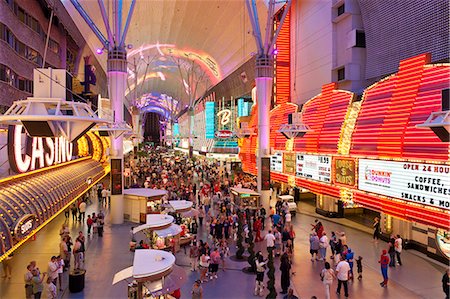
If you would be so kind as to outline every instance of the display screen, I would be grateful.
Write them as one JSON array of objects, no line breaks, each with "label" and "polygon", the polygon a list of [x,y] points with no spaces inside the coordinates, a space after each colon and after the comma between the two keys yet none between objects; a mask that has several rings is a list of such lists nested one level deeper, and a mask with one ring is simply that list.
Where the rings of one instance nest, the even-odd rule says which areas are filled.
[{"label": "display screen", "polygon": [[111,159],[111,195],[121,195],[122,193],[122,160],[120,159]]},{"label": "display screen", "polygon": [[331,157],[325,156],[312,155],[302,154],[297,154],[296,161],[296,176],[302,177],[324,182],[331,183]]},{"label": "display screen", "polygon": [[261,190],[270,190],[270,180],[271,162],[271,158],[261,158],[261,175],[262,181]]},{"label": "display screen", "polygon": [[205,135],[206,139],[214,139],[215,137],[215,102],[206,102],[205,105]]},{"label": "display screen", "polygon": [[414,202],[433,206],[446,209],[450,209],[450,165],[441,165],[377,160],[359,159],[359,175],[358,179],[359,189],[370,192]]},{"label": "display screen", "polygon": [[271,171],[280,172],[284,171],[283,170],[283,153],[279,152],[277,153],[276,153],[270,157],[270,167]]}]

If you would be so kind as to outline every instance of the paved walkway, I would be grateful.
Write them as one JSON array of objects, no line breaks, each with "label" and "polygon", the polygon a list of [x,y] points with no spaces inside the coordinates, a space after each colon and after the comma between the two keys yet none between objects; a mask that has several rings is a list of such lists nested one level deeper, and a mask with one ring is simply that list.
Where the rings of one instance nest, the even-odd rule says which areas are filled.
[{"label": "paved walkway", "polygon": [[[364,232],[326,220],[322,220],[327,232],[333,230],[346,231],[349,246],[359,255],[363,256],[364,280],[351,283],[349,288],[350,298],[392,298],[399,299],[427,298],[432,299],[443,298],[440,281],[445,267],[426,260],[405,250],[401,258],[405,264],[390,271],[390,283],[387,289],[379,286],[381,279],[378,262],[379,254],[387,245],[381,241],[378,245],[371,243],[371,236]],[[111,286],[113,274],[133,264],[133,253],[128,250],[131,223],[109,226],[107,214],[107,222],[103,239],[95,235],[87,240],[86,263],[86,285],[83,292],[75,294],[69,293],[67,286],[67,277],[63,282],[65,289],[59,297],[64,298],[127,298],[126,281]],[[13,260],[13,278],[9,280],[0,280],[0,298],[10,299],[24,298],[23,275],[29,261],[36,260],[42,271],[46,271],[48,259],[58,253],[59,229],[65,220],[63,213],[38,233],[36,241],[31,241],[24,245],[17,251]],[[310,262],[308,236],[314,217],[303,214],[298,214],[293,220],[296,229],[295,252],[293,269],[296,273],[292,278],[292,285],[301,299],[308,298],[314,295],[318,298],[324,298],[324,289],[319,277],[323,264],[319,262]],[[219,279],[203,284],[205,299],[253,298],[254,276],[240,271],[248,264],[244,262],[235,262],[228,259],[226,263],[226,271],[219,271]],[[184,266],[189,279],[182,288],[182,298],[189,298],[192,284],[199,276],[197,272],[190,272],[188,265],[188,256],[182,251],[177,254],[177,264]],[[86,230],[86,226],[70,221],[72,236],[80,230]],[[276,286],[279,292],[280,273],[277,258]],[[98,210],[98,205],[95,203],[88,208],[89,213]],[[255,248],[265,251],[265,244],[259,242]],[[332,290],[332,298],[339,298],[335,293],[336,283]],[[205,241],[205,230],[199,232]],[[235,249],[231,244],[230,248],[234,253]]]}]

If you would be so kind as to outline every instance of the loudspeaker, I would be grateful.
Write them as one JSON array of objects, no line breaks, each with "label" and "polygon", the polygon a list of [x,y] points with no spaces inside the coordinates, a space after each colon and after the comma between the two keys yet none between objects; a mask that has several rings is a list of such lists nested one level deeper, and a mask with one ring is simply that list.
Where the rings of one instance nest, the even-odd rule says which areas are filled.
[{"label": "loudspeaker", "polygon": [[450,110],[450,94],[449,96],[450,89],[444,89],[441,91],[442,97],[442,111],[446,111]]},{"label": "loudspeaker", "polygon": [[292,124],[293,122],[293,114],[288,114],[288,124]]},{"label": "loudspeaker", "polygon": [[45,121],[22,121],[22,123],[26,130],[28,135],[32,137],[55,137],[55,136],[51,122]]},{"label": "loudspeaker", "polygon": [[438,137],[442,142],[449,142],[450,140],[449,132],[447,131],[445,127],[431,127],[432,130]]}]

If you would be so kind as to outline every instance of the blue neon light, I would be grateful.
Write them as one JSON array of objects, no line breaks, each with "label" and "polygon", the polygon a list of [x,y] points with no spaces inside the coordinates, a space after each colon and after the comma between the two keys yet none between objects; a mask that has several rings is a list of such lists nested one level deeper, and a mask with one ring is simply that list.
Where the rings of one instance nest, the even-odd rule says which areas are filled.
[{"label": "blue neon light", "polygon": [[205,105],[205,138],[208,139],[214,139],[215,135],[215,102],[206,102]]}]

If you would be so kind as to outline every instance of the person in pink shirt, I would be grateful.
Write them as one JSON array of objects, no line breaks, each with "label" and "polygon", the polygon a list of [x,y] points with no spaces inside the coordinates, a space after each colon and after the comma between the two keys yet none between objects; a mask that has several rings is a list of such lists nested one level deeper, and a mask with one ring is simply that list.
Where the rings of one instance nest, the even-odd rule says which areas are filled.
[{"label": "person in pink shirt", "polygon": [[210,279],[216,278],[216,279],[218,278],[217,274],[220,262],[221,262],[221,257],[219,252],[217,248],[215,248],[213,252],[212,251],[210,255],[211,261],[211,270]]}]

